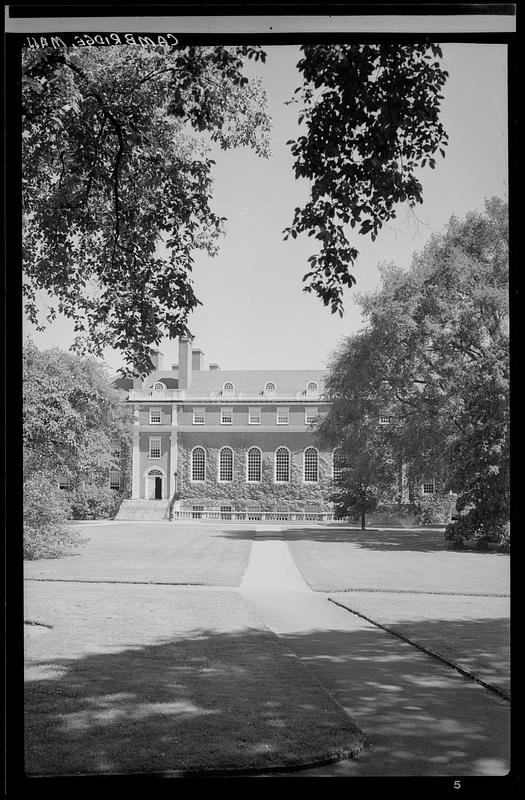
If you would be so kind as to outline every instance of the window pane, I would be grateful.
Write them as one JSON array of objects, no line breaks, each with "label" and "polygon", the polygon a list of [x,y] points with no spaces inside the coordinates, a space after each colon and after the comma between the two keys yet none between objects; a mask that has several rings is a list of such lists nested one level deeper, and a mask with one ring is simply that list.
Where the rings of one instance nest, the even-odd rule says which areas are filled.
[{"label": "window pane", "polygon": [[305,482],[317,482],[318,478],[318,455],[315,448],[306,448],[304,455],[304,478]]},{"label": "window pane", "polygon": [[249,449],[248,453],[247,482],[261,482],[261,453],[259,449],[254,447]]},{"label": "window pane", "polygon": [[232,424],[232,409],[221,409],[221,424]]},{"label": "window pane", "polygon": [[283,447],[278,449],[276,452],[275,473],[275,478],[276,482],[289,482],[290,478],[290,455],[287,449]]},{"label": "window pane", "polygon": [[192,457],[192,481],[205,481],[205,452],[203,448],[198,447],[193,450]]},{"label": "window pane", "polygon": [[341,480],[344,466],[344,462],[341,449],[337,448],[333,454],[333,461],[332,472],[333,480],[337,482],[337,481]]},{"label": "window pane", "polygon": [[150,439],[150,447],[149,458],[161,458],[161,440],[156,438],[154,439]]},{"label": "window pane", "polygon": [[317,408],[307,408],[305,411],[305,424],[310,425],[308,424],[312,424],[315,420],[317,416],[318,411]]},{"label": "window pane", "polygon": [[110,470],[110,489],[120,490],[121,486],[121,475],[120,471],[116,470]]},{"label": "window pane", "polygon": [[222,482],[228,482],[233,480],[233,451],[227,447],[222,449],[221,448],[219,460],[219,480]]},{"label": "window pane", "polygon": [[204,409],[194,409],[193,416],[193,420],[194,424],[205,424],[205,414]]},{"label": "window pane", "polygon": [[288,424],[289,422],[289,409],[287,408],[278,408],[277,413],[277,423],[280,424]]}]

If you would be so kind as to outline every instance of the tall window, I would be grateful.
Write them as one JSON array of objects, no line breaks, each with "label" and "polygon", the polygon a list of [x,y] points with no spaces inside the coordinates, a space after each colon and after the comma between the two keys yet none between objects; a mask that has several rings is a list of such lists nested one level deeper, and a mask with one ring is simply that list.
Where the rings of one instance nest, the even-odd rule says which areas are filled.
[{"label": "tall window", "polygon": [[226,382],[223,387],[223,394],[233,394],[234,390],[234,384],[230,382]]},{"label": "tall window", "polygon": [[233,414],[233,410],[230,408],[221,408],[221,424],[232,424]]},{"label": "tall window", "polygon": [[111,451],[111,457],[115,460],[120,460],[122,455],[122,452],[120,447],[114,447]]},{"label": "tall window", "polygon": [[422,485],[422,490],[423,494],[434,494],[435,492],[435,483],[434,479],[430,479],[432,480],[425,480]]},{"label": "tall window", "polygon": [[193,424],[205,424],[205,412],[203,408],[194,408],[193,413]]},{"label": "tall window", "polygon": [[318,409],[316,408],[310,407],[305,409],[305,424],[308,425],[313,424],[316,419],[318,413]]},{"label": "tall window", "polygon": [[261,452],[258,447],[252,447],[248,450],[247,457],[247,482],[261,482]]},{"label": "tall window", "polygon": [[281,447],[277,449],[275,456],[275,481],[278,483],[290,481],[290,453],[286,447]]},{"label": "tall window", "polygon": [[265,386],[265,393],[268,394],[272,394],[276,391],[276,387],[275,383],[271,382],[267,382]]},{"label": "tall window", "polygon": [[150,411],[150,424],[160,424],[161,422],[161,409],[159,408],[151,408]]},{"label": "tall window", "polygon": [[206,475],[206,457],[204,448],[199,446],[193,449],[191,459],[191,480],[194,482],[204,482]]},{"label": "tall window", "polygon": [[318,482],[318,455],[317,450],[313,447],[309,447],[304,452],[304,482]]},{"label": "tall window", "polygon": [[161,438],[149,438],[149,458],[156,459],[161,457]]},{"label": "tall window", "polygon": [[332,467],[332,475],[334,482],[338,482],[342,477],[344,464],[342,449],[339,447],[334,450],[333,454]]},{"label": "tall window", "polygon": [[309,394],[313,394],[317,393],[318,389],[318,386],[316,382],[309,382],[307,386],[307,393]]},{"label": "tall window", "polygon": [[249,408],[249,424],[261,424],[261,408]]},{"label": "tall window", "polygon": [[278,407],[277,412],[277,424],[289,424],[289,409],[287,408]]},{"label": "tall window", "polygon": [[233,450],[229,447],[224,447],[220,450],[219,457],[219,482],[231,482],[233,479]]},{"label": "tall window", "polygon": [[120,470],[110,470],[109,481],[110,489],[117,490],[121,490],[121,474]]}]

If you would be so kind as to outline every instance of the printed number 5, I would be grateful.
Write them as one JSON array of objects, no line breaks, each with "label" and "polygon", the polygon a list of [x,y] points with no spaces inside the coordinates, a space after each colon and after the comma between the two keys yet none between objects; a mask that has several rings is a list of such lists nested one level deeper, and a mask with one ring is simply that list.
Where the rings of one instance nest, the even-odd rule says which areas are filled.
[{"label": "printed number 5", "polygon": [[461,787],[461,782],[459,780],[455,780],[457,781],[454,781],[454,789],[460,789]]}]

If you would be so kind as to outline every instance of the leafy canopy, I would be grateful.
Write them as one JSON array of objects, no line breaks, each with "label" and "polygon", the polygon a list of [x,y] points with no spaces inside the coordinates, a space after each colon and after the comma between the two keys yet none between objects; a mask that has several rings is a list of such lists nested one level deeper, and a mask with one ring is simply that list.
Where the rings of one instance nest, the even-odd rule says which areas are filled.
[{"label": "leafy canopy", "polygon": [[304,106],[299,121],[306,123],[306,134],[290,142],[295,160],[295,176],[310,180],[310,198],[303,208],[296,208],[292,225],[285,230],[286,238],[306,232],[320,241],[322,250],[309,258],[310,270],[304,277],[305,292],[315,292],[332,311],[342,313],[342,294],[345,286],[351,287],[356,281],[351,269],[359,253],[349,240],[349,227],[374,240],[383,224],[396,216],[396,203],[407,201],[410,207],[422,202],[422,187],[415,171],[427,165],[434,169],[437,150],[444,158],[448,137],[439,119],[441,91],[448,74],[440,67],[441,48],[434,44],[368,44],[364,45],[307,45],[302,48],[304,55],[298,66],[304,77],[303,86],[296,90]]},{"label": "leafy canopy", "polygon": [[110,387],[108,374],[95,359],[82,357],[56,349],[41,351],[28,339],[23,349],[23,424],[24,476],[27,481],[34,475],[61,476],[69,478],[73,485],[88,482],[107,484],[109,467],[120,465],[112,460],[112,449],[129,440],[131,435],[130,409],[123,403],[119,393]]},{"label": "leafy canopy", "polygon": [[211,208],[212,166],[208,144],[215,141],[222,149],[246,145],[262,156],[268,155],[269,120],[265,110],[266,98],[260,84],[242,74],[246,58],[264,59],[264,54],[256,47],[188,47],[174,50],[157,47],[106,47],[25,50],[23,60],[22,108],[23,112],[24,293],[27,317],[42,330],[38,307],[38,292],[45,289],[57,301],[46,317],[52,321],[58,311],[74,321],[77,349],[101,354],[106,345],[120,350],[131,368],[143,374],[152,368],[150,355],[165,333],[171,338],[187,334],[187,317],[199,302],[193,291],[191,273],[195,249],[214,253],[224,220]]},{"label": "leafy canopy", "polygon": [[386,412],[396,417],[392,432],[412,483],[429,474],[439,479],[442,489],[459,494],[457,508],[465,512],[463,519],[450,525],[446,535],[453,539],[460,528],[462,538],[501,536],[509,515],[509,364],[508,341],[508,212],[506,204],[495,198],[486,203],[485,214],[471,213],[462,221],[452,217],[443,236],[433,236],[407,272],[389,264],[383,267],[383,286],[359,299],[367,322],[365,330],[347,340],[333,362],[327,386],[335,402],[320,432],[334,445],[341,430],[344,444],[347,428],[365,414],[378,415]]}]

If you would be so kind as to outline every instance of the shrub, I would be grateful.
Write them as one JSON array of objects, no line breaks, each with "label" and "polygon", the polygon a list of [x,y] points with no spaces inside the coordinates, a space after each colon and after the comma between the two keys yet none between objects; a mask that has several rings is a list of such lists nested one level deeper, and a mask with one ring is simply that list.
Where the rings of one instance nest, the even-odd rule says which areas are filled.
[{"label": "shrub", "polygon": [[117,512],[120,499],[120,494],[114,490],[105,485],[101,486],[99,485],[87,484],[77,487],[71,494],[70,502],[71,504],[71,515],[73,519],[98,519],[113,518]]},{"label": "shrub", "polygon": [[452,494],[450,495],[430,494],[428,495],[420,495],[415,502],[415,511],[419,524],[446,524],[450,522],[455,506],[457,496]]},{"label": "shrub", "polygon": [[65,524],[70,512],[70,507],[66,493],[58,488],[51,476],[37,472],[25,480],[24,487],[23,520],[24,524],[23,535],[23,554],[25,559],[55,558],[81,543],[78,533],[72,530]]}]

